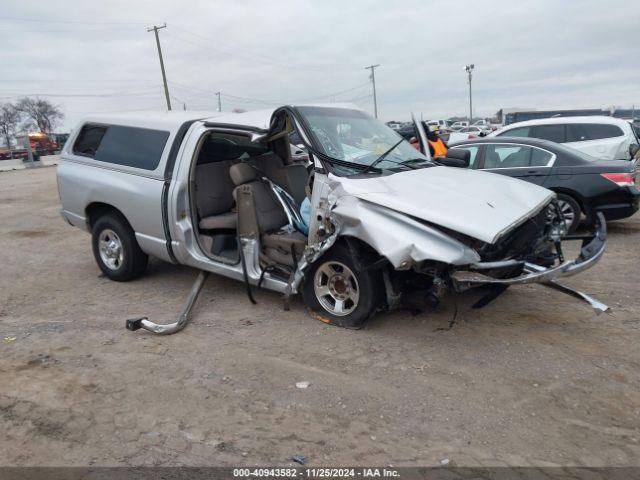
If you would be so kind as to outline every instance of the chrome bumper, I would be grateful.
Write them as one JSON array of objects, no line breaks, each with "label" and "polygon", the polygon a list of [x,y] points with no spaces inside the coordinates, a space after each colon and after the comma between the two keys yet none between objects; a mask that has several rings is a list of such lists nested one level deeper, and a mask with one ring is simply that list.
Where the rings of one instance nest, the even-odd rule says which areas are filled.
[{"label": "chrome bumper", "polygon": [[[597,213],[596,232],[591,238],[583,239],[583,245],[579,256],[573,260],[564,262],[558,266],[547,268],[534,264],[513,260],[509,260],[501,262],[483,262],[471,265],[465,270],[456,271],[450,275],[453,282],[453,288],[459,292],[478,286],[490,284],[511,285],[538,283],[544,284],[587,301],[599,312],[607,311],[608,307],[587,295],[560,284],[554,280],[574,275],[590,268],[599,261],[605,251],[607,231],[606,222],[602,213]],[[515,266],[522,265],[525,273],[519,276],[511,278],[496,278],[483,274],[478,271],[496,268]]]}]

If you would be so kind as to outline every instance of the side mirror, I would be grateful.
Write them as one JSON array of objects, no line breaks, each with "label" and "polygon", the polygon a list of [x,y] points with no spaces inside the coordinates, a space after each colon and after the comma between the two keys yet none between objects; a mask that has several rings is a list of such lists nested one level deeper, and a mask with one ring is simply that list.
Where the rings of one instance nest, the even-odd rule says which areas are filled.
[{"label": "side mirror", "polygon": [[480,137],[484,137],[488,134],[484,131],[481,131],[479,134]]},{"label": "side mirror", "polygon": [[633,159],[640,150],[640,146],[634,143],[632,143],[631,145],[630,143],[629,149],[630,157]]},{"label": "side mirror", "polygon": [[447,152],[445,157],[437,157],[436,161],[444,166],[460,168],[468,168],[470,164],[471,151],[464,149],[451,148]]}]

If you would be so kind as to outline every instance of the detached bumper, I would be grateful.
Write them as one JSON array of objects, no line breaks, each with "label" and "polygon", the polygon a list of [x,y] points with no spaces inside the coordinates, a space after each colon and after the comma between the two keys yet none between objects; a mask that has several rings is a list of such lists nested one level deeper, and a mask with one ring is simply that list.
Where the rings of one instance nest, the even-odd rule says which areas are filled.
[{"label": "detached bumper", "polygon": [[[571,276],[590,268],[599,261],[604,252],[606,244],[606,223],[602,213],[597,213],[596,231],[592,237],[582,238],[583,245],[579,256],[575,260],[567,261],[557,266],[546,268],[513,260],[501,262],[481,263],[470,265],[469,270],[457,271],[451,274],[454,290],[463,291],[476,286],[490,284],[513,285],[535,283],[548,283],[556,279]],[[507,278],[495,278],[479,272],[483,270],[512,266],[523,265],[525,273],[517,277]],[[566,240],[572,240],[569,236]]]}]

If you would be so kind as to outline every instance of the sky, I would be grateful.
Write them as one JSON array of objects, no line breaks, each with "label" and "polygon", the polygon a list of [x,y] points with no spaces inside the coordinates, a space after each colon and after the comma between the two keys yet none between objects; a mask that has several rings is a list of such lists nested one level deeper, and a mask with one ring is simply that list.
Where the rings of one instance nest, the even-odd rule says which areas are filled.
[{"label": "sky", "polygon": [[152,1],[0,0],[0,102],[14,102],[19,96],[41,96],[61,106],[65,116],[57,130],[68,131],[87,113],[166,109],[155,38],[146,28],[166,23],[168,27],[159,31],[173,109],[216,110],[219,91],[223,110],[269,108],[284,104],[319,102],[352,102],[373,114],[372,86],[366,65],[381,64],[375,71],[379,115],[382,120],[409,120],[412,112],[426,120],[468,114],[469,96],[465,65],[473,63],[473,116],[491,116],[500,108],[554,109],[573,108],[640,107],[640,2],[612,0],[492,0],[488,1],[392,0],[228,0]]}]

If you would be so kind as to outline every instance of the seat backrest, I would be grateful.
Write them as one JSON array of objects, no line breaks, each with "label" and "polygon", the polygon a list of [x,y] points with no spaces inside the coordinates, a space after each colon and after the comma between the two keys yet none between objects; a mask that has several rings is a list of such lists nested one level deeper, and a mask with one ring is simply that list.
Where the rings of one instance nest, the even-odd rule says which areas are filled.
[{"label": "seat backrest", "polygon": [[502,162],[500,157],[495,151],[491,150],[489,150],[486,154],[484,162],[484,168],[496,168],[500,167]]},{"label": "seat backrest", "polygon": [[234,163],[233,160],[222,161],[202,164],[196,166],[195,175],[196,203],[199,215],[202,218],[227,212],[231,210],[234,202],[232,193],[235,186],[230,176],[229,169]]},{"label": "seat backrest", "polygon": [[308,173],[305,166],[300,164],[295,164],[285,165],[284,161],[276,154],[266,154],[251,158],[249,163],[255,167],[267,177],[290,194],[300,206],[305,197],[305,188],[308,178]]},{"label": "seat backrest", "polygon": [[309,177],[307,168],[301,164],[290,164],[274,171],[270,178],[278,185],[288,192],[294,199],[299,207],[306,196],[305,190]]},{"label": "seat backrest", "polygon": [[[239,163],[232,166],[229,171],[232,180],[236,187],[234,194],[236,197],[244,191],[249,191],[253,199],[258,230],[260,234],[275,231],[284,226],[289,222],[282,206],[267,183],[259,178],[259,172],[251,166],[245,163]],[[239,218],[239,222],[242,222],[242,218]],[[241,210],[238,215],[242,216]]]}]

